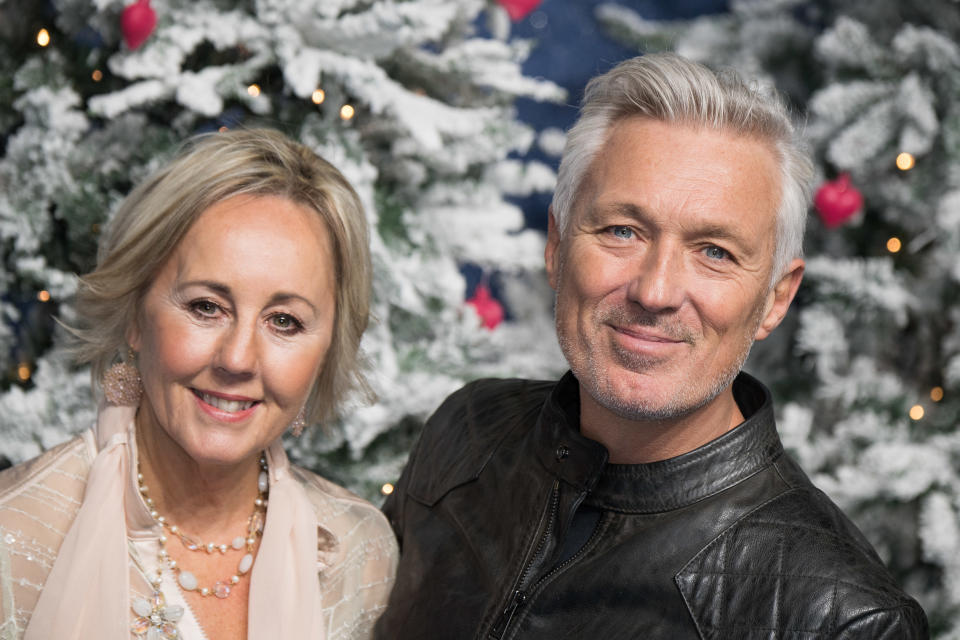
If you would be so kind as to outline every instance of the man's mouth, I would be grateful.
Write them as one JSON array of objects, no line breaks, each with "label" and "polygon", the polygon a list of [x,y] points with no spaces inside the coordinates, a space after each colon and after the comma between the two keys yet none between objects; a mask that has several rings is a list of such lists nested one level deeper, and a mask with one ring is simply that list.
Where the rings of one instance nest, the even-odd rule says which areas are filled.
[{"label": "man's mouth", "polygon": [[633,328],[622,326],[614,326],[615,330],[636,339],[652,342],[671,343],[684,342],[684,340],[642,327],[640,328]]}]

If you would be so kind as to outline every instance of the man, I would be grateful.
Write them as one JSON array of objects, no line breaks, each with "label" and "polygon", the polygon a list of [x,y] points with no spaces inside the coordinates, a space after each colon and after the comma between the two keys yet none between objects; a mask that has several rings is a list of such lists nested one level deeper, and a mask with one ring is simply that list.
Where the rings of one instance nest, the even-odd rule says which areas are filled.
[{"label": "man", "polygon": [[721,76],[675,55],[662,54],[630,59],[588,85],[581,115],[568,137],[549,220],[545,267],[555,294],[558,339],[572,370],[558,382],[479,380],[451,396],[428,422],[394,494],[385,506],[403,549],[397,583],[376,633],[383,639],[543,638],[894,639],[927,637],[927,621],[918,604],[899,590],[866,539],[781,449],[768,389],[740,370],[754,340],[763,339],[781,322],[800,284],[804,267],[801,248],[812,168],[797,141],[786,110],[775,97],[761,95],[730,74]]}]

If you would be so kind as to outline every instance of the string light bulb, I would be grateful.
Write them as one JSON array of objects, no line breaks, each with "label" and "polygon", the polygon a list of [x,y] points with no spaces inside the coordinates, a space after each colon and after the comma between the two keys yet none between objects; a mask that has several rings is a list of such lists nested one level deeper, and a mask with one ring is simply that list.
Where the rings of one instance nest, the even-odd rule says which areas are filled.
[{"label": "string light bulb", "polygon": [[896,237],[892,237],[887,241],[886,246],[887,250],[891,253],[898,253],[902,247],[902,243],[900,239]]},{"label": "string light bulb", "polygon": [[260,86],[256,84],[252,84],[247,87],[247,93],[252,97],[258,97],[261,92]]},{"label": "string light bulb", "polygon": [[319,105],[323,103],[325,99],[325,92],[321,89],[317,88],[312,94],[311,99],[314,104]]},{"label": "string light bulb", "polygon": [[37,44],[42,47],[46,47],[50,44],[51,38],[50,33],[45,28],[41,28],[37,34],[36,39]]},{"label": "string light bulb", "polygon": [[354,107],[348,104],[346,104],[341,107],[340,111],[340,115],[341,119],[345,120],[349,120],[354,117],[355,113]]},{"label": "string light bulb", "polygon": [[912,420],[918,421],[924,417],[924,410],[922,406],[917,404],[910,408],[909,412],[909,416]]},{"label": "string light bulb", "polygon": [[49,302],[51,298],[50,292],[46,290],[42,290],[37,293],[37,300],[41,302]]},{"label": "string light bulb", "polygon": [[942,387],[937,386],[930,390],[930,395],[931,399],[935,402],[941,402],[944,396],[944,391]]},{"label": "string light bulb", "polygon": [[20,380],[25,382],[25,381],[29,380],[32,374],[30,367],[27,363],[20,363],[17,369],[17,375]]},{"label": "string light bulb", "polygon": [[907,152],[901,152],[896,159],[896,167],[902,171],[908,171],[915,166],[915,159],[913,155]]},{"label": "string light bulb", "polygon": [[393,493],[394,489],[394,485],[390,483],[384,483],[381,488],[381,493],[384,495],[389,495]]},{"label": "string light bulb", "polygon": [[99,82],[103,79],[103,74],[101,70],[97,69],[96,69],[92,72],[91,76],[94,82]]}]

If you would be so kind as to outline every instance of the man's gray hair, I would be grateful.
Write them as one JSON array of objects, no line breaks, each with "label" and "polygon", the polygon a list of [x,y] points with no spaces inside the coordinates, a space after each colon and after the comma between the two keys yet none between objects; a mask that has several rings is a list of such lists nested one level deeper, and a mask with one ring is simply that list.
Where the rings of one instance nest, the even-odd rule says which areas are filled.
[{"label": "man's gray hair", "polygon": [[774,91],[764,92],[748,85],[734,71],[715,73],[706,67],[672,53],[644,54],[623,62],[608,72],[591,80],[586,87],[580,116],[568,134],[558,174],[558,181],[552,203],[552,211],[561,236],[565,230],[577,201],[578,193],[597,154],[604,145],[613,126],[624,118],[635,117],[728,131],[770,144],[780,166],[782,190],[776,225],[776,245],[771,276],[774,283],[782,274],[791,260],[803,254],[802,245],[814,166],[792,122],[787,106]]}]

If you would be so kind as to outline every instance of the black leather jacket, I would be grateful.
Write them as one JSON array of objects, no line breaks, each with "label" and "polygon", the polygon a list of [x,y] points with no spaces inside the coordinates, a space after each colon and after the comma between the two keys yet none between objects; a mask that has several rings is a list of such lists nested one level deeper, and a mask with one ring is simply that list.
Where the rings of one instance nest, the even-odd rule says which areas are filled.
[{"label": "black leather jacket", "polygon": [[487,380],[472,383],[451,396],[428,422],[403,475],[384,508],[400,540],[402,552],[397,580],[386,611],[376,626],[377,639],[569,639],[610,640],[615,638],[702,639],[790,639],[853,638],[874,640],[928,638],[927,621],[919,605],[899,589],[865,538],[784,452],[775,429],[771,399],[765,387],[744,373],[734,382],[734,394],[746,422],[693,452],[666,461],[637,465],[608,465],[606,448],[578,433],[579,398],[576,380],[569,373],[559,383]]}]

